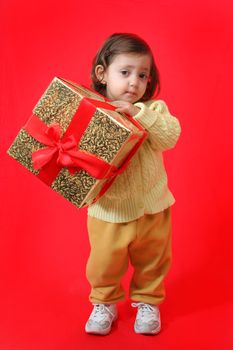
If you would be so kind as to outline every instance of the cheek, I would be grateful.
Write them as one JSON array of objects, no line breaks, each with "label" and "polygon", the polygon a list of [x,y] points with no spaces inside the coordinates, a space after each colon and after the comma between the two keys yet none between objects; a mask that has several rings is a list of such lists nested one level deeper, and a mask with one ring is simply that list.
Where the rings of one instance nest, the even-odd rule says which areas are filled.
[{"label": "cheek", "polygon": [[141,85],[141,91],[144,91],[145,92],[147,88],[148,83],[146,81],[144,84],[144,81]]},{"label": "cheek", "polygon": [[123,82],[120,80],[116,78],[113,78],[111,81],[111,89],[115,91],[116,91],[122,88],[122,86],[124,86]]},{"label": "cheek", "polygon": [[114,89],[116,85],[117,87],[118,83],[118,79],[117,78],[113,73],[110,78],[109,76],[108,82],[108,86],[112,89]]}]

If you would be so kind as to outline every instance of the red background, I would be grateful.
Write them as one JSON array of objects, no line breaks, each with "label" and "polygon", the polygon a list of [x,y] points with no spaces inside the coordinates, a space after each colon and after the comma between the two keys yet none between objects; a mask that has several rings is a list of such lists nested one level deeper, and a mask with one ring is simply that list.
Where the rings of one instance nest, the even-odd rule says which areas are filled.
[{"label": "red background", "polygon": [[[153,349],[222,349],[233,349],[232,327],[233,323],[232,243],[232,126],[232,34],[233,6],[231,0],[162,1],[118,0],[82,1],[68,0],[60,3],[56,0],[24,1],[1,1],[0,15],[1,35],[1,150],[1,165],[0,276],[1,280],[0,345],[1,350],[52,349],[61,350],[126,347]],[[133,325],[135,310],[131,309],[129,301],[119,303],[120,318],[109,337],[86,336],[83,327],[91,309],[88,299],[89,287],[85,277],[85,265],[89,249],[86,228],[86,209],[78,210],[47,187],[5,153],[18,132],[30,115],[32,109],[54,76],[60,76],[89,86],[89,75],[92,59],[100,45],[110,34],[119,31],[135,32],[144,38],[152,47],[162,78],[162,91],[159,97],[166,101],[172,113],[179,117],[182,127],[182,135],[175,149],[165,154],[170,187],[177,200],[173,210],[173,266],[167,279],[167,299],[161,308],[163,320],[163,331],[158,337],[146,337],[134,334]],[[123,282],[127,288],[130,275],[130,270]]]}]

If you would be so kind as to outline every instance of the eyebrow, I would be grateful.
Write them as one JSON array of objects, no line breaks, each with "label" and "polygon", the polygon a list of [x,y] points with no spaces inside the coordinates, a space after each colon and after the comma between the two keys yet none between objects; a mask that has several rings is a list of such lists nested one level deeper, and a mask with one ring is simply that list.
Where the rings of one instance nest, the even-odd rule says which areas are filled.
[{"label": "eyebrow", "polygon": [[[131,65],[125,65],[120,67],[121,69],[126,68],[135,68],[135,66]],[[141,70],[145,71],[149,71],[151,70],[146,67],[143,67],[139,69],[141,69]]]}]

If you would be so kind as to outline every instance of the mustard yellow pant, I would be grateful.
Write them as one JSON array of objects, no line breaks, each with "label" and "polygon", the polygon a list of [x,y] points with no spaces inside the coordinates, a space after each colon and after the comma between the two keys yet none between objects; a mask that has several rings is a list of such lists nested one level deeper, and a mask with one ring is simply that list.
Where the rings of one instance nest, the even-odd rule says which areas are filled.
[{"label": "mustard yellow pant", "polygon": [[153,304],[159,304],[163,301],[165,296],[164,279],[169,269],[171,262],[171,216],[170,207],[162,212],[151,215],[146,215],[136,220],[125,223],[114,223],[102,221],[92,217],[88,217],[88,230],[91,250],[86,269],[87,277],[92,288],[91,293],[89,298],[92,303],[115,303],[123,299],[125,295],[121,282],[122,278],[126,271],[130,260],[134,270],[130,285],[130,298],[135,301]]}]

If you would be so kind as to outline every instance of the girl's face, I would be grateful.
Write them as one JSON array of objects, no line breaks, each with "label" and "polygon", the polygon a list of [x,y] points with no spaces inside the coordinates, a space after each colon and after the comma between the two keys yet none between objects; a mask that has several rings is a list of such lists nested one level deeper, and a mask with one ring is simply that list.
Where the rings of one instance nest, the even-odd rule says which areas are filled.
[{"label": "girl's face", "polygon": [[151,62],[151,56],[147,54],[127,53],[116,55],[111,63],[103,73],[103,79],[106,83],[106,96],[110,101],[117,100],[121,100],[129,102],[134,103],[140,100],[143,96],[146,90],[148,81],[150,76]]}]

